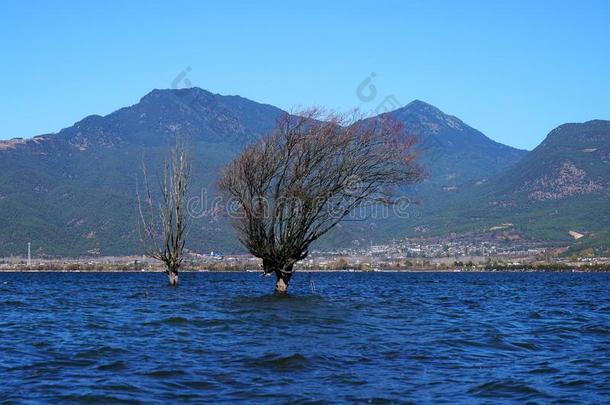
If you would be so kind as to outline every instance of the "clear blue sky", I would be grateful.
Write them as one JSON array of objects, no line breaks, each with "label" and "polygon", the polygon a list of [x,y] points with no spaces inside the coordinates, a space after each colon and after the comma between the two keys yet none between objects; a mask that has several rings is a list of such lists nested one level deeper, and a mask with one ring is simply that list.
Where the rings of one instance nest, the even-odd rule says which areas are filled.
[{"label": "clear blue sky", "polygon": [[[355,107],[370,109],[385,96],[394,95],[403,105],[414,99],[424,100],[458,117],[497,141],[529,150],[538,144],[550,130],[561,123],[610,118],[610,1],[303,1],[299,2],[109,1],[14,1],[3,1],[0,6],[0,139],[31,136],[56,131],[90,114],[105,114],[134,103],[153,88],[169,88],[177,75],[189,65],[188,79],[192,84],[222,94],[235,94],[284,108],[315,105],[342,110]],[[374,71],[377,99],[365,103],[356,97],[357,86]]]}]

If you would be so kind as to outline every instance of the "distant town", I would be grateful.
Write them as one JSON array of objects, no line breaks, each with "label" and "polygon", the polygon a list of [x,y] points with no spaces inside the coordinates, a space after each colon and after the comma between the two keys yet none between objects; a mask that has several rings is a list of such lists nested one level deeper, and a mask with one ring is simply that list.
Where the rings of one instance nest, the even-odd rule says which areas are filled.
[{"label": "distant town", "polygon": [[[314,271],[472,271],[513,270],[569,270],[573,269],[610,270],[610,257],[599,257],[588,251],[567,255],[567,249],[548,242],[494,240],[484,236],[477,238],[467,237],[394,240],[386,244],[371,244],[367,246],[326,250],[313,250],[305,260],[297,263],[297,270]],[[38,258],[14,256],[0,259],[0,271],[162,271],[164,266],[145,256],[58,258]],[[217,251],[203,253],[189,251],[182,271],[259,271],[263,268],[260,259],[248,254],[227,254]]]}]

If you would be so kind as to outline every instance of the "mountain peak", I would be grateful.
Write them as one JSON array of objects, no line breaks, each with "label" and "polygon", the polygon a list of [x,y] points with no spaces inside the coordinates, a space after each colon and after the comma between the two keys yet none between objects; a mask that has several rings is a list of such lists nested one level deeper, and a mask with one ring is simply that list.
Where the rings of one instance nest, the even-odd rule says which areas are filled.
[{"label": "mountain peak", "polygon": [[558,149],[575,151],[583,149],[605,153],[604,162],[610,160],[610,146],[608,141],[610,140],[610,121],[597,119],[579,123],[570,123],[561,125],[550,132],[540,146],[551,146]]},{"label": "mountain peak", "polygon": [[437,111],[442,113],[442,111],[436,107],[430,104],[418,99],[415,99],[402,108],[404,109],[417,110],[422,110]]},{"label": "mountain peak", "polygon": [[597,119],[592,120],[580,123],[566,123],[559,126],[552,130],[549,135],[553,135],[559,133],[570,131],[578,130],[580,131],[606,129],[610,126],[610,121]]},{"label": "mountain peak", "polygon": [[158,102],[164,100],[171,100],[175,101],[192,99],[211,99],[220,95],[218,95],[197,87],[189,87],[191,88],[168,89],[154,89],[140,99],[140,103]]},{"label": "mountain peak", "polygon": [[176,89],[154,89],[140,99],[138,103],[118,110],[105,116],[90,116],[59,132],[68,142],[82,150],[88,149],[95,144],[110,147],[125,142],[131,142],[150,145],[164,142],[168,139],[178,136],[185,138],[238,144],[253,141],[271,130],[276,118],[282,113],[280,109],[236,96],[226,96],[212,93],[198,87]]},{"label": "mountain peak", "polygon": [[415,99],[403,107],[396,110],[390,113],[396,118],[405,122],[416,122],[420,123],[432,133],[438,133],[447,130],[462,132],[470,128],[459,119],[445,113],[438,108],[421,100]]}]

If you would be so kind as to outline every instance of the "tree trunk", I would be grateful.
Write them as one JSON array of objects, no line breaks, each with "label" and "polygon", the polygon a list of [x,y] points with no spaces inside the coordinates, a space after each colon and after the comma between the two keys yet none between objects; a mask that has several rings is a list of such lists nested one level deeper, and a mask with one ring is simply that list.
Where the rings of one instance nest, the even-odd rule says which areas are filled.
[{"label": "tree trunk", "polygon": [[178,286],[178,280],[179,282],[178,274],[177,270],[168,270],[167,272],[169,280],[169,285],[173,287]]},{"label": "tree trunk", "polygon": [[276,270],[276,276],[275,295],[287,295],[288,286],[292,275],[292,265],[282,270]]},{"label": "tree trunk", "polygon": [[292,275],[293,265],[282,265],[270,260],[263,259],[263,270],[265,275],[270,275],[275,273],[276,277],[275,294],[278,295],[286,295],[290,279]]}]

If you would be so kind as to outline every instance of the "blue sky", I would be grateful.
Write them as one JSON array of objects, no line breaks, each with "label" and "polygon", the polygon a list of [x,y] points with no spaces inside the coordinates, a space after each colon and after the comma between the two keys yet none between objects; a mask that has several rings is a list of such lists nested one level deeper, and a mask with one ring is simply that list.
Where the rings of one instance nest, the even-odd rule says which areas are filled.
[{"label": "blue sky", "polygon": [[[565,122],[578,122],[597,118],[610,120],[610,1],[330,1],[273,2],[133,1],[3,1],[0,6],[0,140],[58,131],[91,114],[105,114],[134,103],[153,88],[169,88],[179,73],[190,67],[187,77],[191,84],[222,94],[235,94],[287,109],[294,107],[316,105],[342,110],[353,108],[372,109],[388,95],[405,104],[414,99],[424,100],[459,118],[499,142],[527,149],[535,147],[551,129]],[[356,89],[373,72],[377,97],[367,102],[358,99]]]}]

